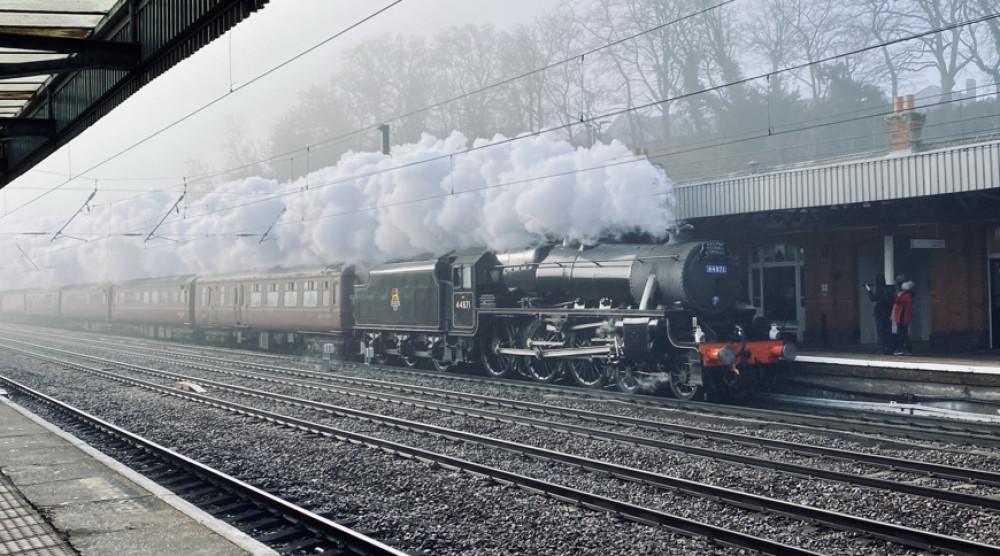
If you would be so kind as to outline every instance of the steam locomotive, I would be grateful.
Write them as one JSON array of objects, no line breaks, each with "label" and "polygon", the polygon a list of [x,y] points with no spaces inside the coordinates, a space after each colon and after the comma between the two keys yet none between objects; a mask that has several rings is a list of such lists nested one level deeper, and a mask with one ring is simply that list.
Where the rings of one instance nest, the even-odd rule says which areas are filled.
[{"label": "steam locomotive", "polygon": [[385,363],[389,359],[411,366],[425,362],[443,372],[458,364],[480,364],[487,374],[497,377],[518,376],[541,382],[570,381],[587,389],[614,386],[627,393],[666,386],[675,397],[691,400],[705,392],[729,395],[752,389],[778,361],[795,359],[795,347],[778,339],[753,337],[750,324],[755,308],[738,306],[740,275],[721,241],[679,241],[661,244],[600,244],[593,246],[548,245],[506,252],[472,249],[431,257],[375,265],[363,273],[349,266],[205,277],[192,276],[133,281],[122,284],[87,284],[51,290],[26,290],[4,293],[0,299],[0,317],[71,320],[94,330],[113,329],[150,336],[202,340],[266,348],[338,342],[346,354]]},{"label": "steam locomotive", "polygon": [[795,347],[778,339],[750,339],[750,325],[755,309],[736,307],[742,285],[734,264],[721,241],[692,241],[650,245],[604,244],[588,247],[551,245],[507,252],[472,250],[424,260],[388,263],[371,268],[365,283],[356,285],[354,297],[357,338],[378,361],[393,356],[410,366],[425,358],[441,371],[458,362],[480,361],[486,373],[498,377],[518,375],[542,382],[569,380],[582,387],[599,388],[611,385],[629,393],[666,384],[674,396],[690,400],[705,391],[733,394],[754,387],[770,365],[795,358]]}]

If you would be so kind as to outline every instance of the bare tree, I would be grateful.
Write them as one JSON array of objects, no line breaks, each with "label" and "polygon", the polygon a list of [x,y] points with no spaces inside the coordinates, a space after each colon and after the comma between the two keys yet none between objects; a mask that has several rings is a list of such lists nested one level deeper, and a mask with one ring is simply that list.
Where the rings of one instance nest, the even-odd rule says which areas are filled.
[{"label": "bare tree", "polygon": [[471,138],[492,136],[503,124],[504,117],[501,99],[504,89],[496,85],[504,80],[508,67],[504,62],[504,46],[509,43],[509,38],[489,24],[456,26],[447,29],[435,38],[431,56],[435,64],[435,77],[436,95],[439,99],[456,98],[440,111],[440,132],[445,135],[453,129],[462,131]]},{"label": "bare tree", "polygon": [[266,161],[268,157],[264,143],[252,135],[245,121],[237,116],[230,116],[227,121],[224,145],[223,149],[227,156],[227,164],[230,170],[229,176],[238,178],[253,176],[265,176],[270,175],[271,170]]},{"label": "bare tree", "polygon": [[359,134],[347,114],[343,95],[336,86],[337,80],[333,79],[327,86],[314,85],[299,93],[297,101],[276,124],[271,131],[270,146],[273,159],[272,165],[278,176],[284,179],[292,179],[314,169],[334,163],[345,151],[372,145],[376,138]]},{"label": "bare tree", "polygon": [[684,46],[691,39],[691,23],[685,18],[698,9],[695,3],[689,0],[666,2],[655,0],[593,0],[578,16],[578,20],[594,44],[614,45],[601,53],[602,75],[616,75],[614,83],[616,89],[625,92],[623,109],[629,109],[632,139],[643,139],[638,119],[641,114],[631,115],[631,108],[648,105],[659,122],[659,137],[670,137],[676,125],[673,120],[680,110],[680,104],[664,101],[681,95],[685,90],[684,70],[690,71],[689,51]]},{"label": "bare tree", "polygon": [[847,15],[842,8],[842,3],[835,0],[783,0],[785,7],[781,13],[790,29],[790,44],[793,64],[809,64],[804,74],[797,73],[796,77],[808,87],[812,99],[819,99],[823,97],[828,83],[820,66],[817,62],[848,50]]},{"label": "bare tree", "polygon": [[[1000,92],[1000,22],[996,19],[989,19],[977,25],[965,35],[965,44],[968,57],[982,72],[990,76],[996,89]],[[972,19],[984,17],[997,13],[1000,6],[996,0],[973,0],[966,3],[964,7],[965,19]]]},{"label": "bare tree", "polygon": [[857,14],[849,23],[853,39],[858,46],[882,46],[862,56],[864,81],[883,82],[882,76],[887,76],[890,96],[895,97],[900,95],[901,84],[907,75],[915,73],[922,67],[921,58],[923,47],[921,43],[915,40],[894,42],[912,33],[907,29],[903,12],[899,11],[897,0],[854,0],[848,4],[850,10]]},{"label": "bare tree", "polygon": [[967,32],[966,28],[955,26],[947,30],[946,28],[961,22],[964,0],[913,0],[907,4],[912,8],[899,14],[907,20],[907,27],[913,32],[928,30],[942,30],[917,38],[923,44],[924,50],[932,59],[927,65],[938,70],[941,93],[941,102],[950,102],[958,74],[969,62],[969,57],[963,53],[963,39]]},{"label": "bare tree", "polygon": [[345,104],[345,110],[354,129],[362,129],[386,122],[392,122],[394,142],[409,142],[418,140],[426,128],[425,122],[426,114],[422,109],[428,106],[432,82],[431,61],[428,56],[429,49],[424,38],[397,35],[380,37],[362,43],[345,54],[343,62],[344,66],[337,80],[337,86]]},{"label": "bare tree", "polygon": [[544,122],[548,128],[559,127],[562,135],[568,140],[588,135],[586,131],[591,119],[607,109],[610,83],[601,74],[602,67],[595,62],[595,57],[586,55],[593,47],[593,42],[588,42],[581,18],[572,5],[565,4],[553,13],[542,17],[530,27],[525,28],[525,32],[536,39],[534,43],[538,50],[538,61],[545,64],[538,67],[548,67],[541,75],[541,88],[545,109]]},{"label": "bare tree", "polygon": [[546,123],[545,88],[545,73],[542,69],[554,62],[544,41],[548,34],[540,32],[534,26],[523,24],[513,30],[509,36],[510,42],[503,59],[507,74],[521,76],[506,86],[506,107],[512,128],[507,129],[505,133],[512,134],[542,130]]}]

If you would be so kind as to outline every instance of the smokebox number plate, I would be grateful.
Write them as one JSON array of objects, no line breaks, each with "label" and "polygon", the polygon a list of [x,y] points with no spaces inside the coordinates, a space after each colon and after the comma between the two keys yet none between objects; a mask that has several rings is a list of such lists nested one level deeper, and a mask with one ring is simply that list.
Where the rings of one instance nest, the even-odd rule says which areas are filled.
[{"label": "smokebox number plate", "polygon": [[706,265],[706,272],[708,273],[723,274],[727,273],[727,265]]}]

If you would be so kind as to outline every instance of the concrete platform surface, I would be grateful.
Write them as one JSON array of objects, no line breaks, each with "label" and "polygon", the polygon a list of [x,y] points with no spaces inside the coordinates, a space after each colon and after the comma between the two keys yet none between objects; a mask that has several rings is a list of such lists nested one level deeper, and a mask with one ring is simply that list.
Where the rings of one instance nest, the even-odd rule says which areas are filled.
[{"label": "concrete platform surface", "polygon": [[276,553],[243,533],[200,510],[144,477],[0,396],[0,555],[112,555],[209,556],[272,555]]}]

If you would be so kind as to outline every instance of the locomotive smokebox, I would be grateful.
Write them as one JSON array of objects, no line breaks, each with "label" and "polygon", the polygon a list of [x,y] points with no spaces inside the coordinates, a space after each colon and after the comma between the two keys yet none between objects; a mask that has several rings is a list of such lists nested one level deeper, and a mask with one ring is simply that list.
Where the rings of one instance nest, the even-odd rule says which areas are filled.
[{"label": "locomotive smokebox", "polygon": [[726,254],[724,244],[718,241],[697,241],[655,245],[611,244],[586,248],[564,247],[540,248],[497,255],[503,265],[502,280],[508,289],[554,302],[580,300],[594,307],[602,300],[610,300],[615,307],[642,305],[651,276],[655,277],[646,302],[647,307],[680,305],[700,314],[718,314],[731,308],[739,291],[739,280],[733,260]]},{"label": "locomotive smokebox", "polygon": [[662,303],[669,304],[680,302],[682,306],[696,313],[713,315],[728,311],[736,302],[741,291],[740,278],[735,259],[727,255],[724,243],[720,241],[694,241],[660,246],[657,253],[660,257],[653,272],[656,276],[658,292]]}]

